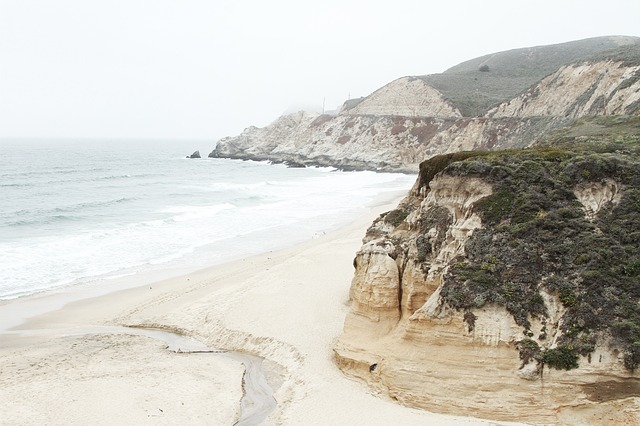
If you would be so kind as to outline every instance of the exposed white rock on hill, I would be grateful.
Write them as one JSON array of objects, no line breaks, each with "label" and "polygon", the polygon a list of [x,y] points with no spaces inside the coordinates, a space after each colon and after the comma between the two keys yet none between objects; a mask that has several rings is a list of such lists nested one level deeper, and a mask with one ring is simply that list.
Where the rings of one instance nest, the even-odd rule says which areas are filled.
[{"label": "exposed white rock on hill", "polygon": [[462,118],[460,111],[443,98],[442,94],[421,79],[414,77],[403,77],[384,86],[376,91],[352,108],[342,112],[354,115],[392,115],[413,117]]},{"label": "exposed white rock on hill", "polygon": [[399,172],[416,172],[420,162],[435,155],[463,150],[526,147],[535,142],[537,136],[564,124],[563,120],[552,118],[501,118],[497,119],[473,118],[445,119],[426,117],[383,116],[365,115],[344,115],[333,116],[302,112],[281,117],[265,128],[250,127],[236,137],[223,138],[209,157],[238,158],[319,165],[335,166],[345,168],[384,170]]},{"label": "exposed white rock on hill", "polygon": [[418,163],[435,155],[463,150],[518,148],[530,146],[551,130],[570,124],[574,119],[587,115],[620,114],[636,114],[640,109],[640,66],[629,66],[621,62],[601,61],[594,63],[584,63],[565,66],[521,95],[490,110],[486,117],[462,118],[460,112],[422,79],[406,77],[392,82],[360,101],[347,103],[339,115],[320,115],[316,113],[300,112],[283,116],[264,128],[249,127],[238,136],[221,139],[210,157],[241,158],[333,166],[349,169],[385,170],[403,172],[416,172]]},{"label": "exposed white rock on hill", "polygon": [[623,62],[602,61],[595,63],[584,63],[565,66],[544,79],[521,95],[489,111],[488,116],[499,117],[563,116],[576,118],[588,115],[614,115],[635,114],[640,107],[640,66],[626,66]]}]

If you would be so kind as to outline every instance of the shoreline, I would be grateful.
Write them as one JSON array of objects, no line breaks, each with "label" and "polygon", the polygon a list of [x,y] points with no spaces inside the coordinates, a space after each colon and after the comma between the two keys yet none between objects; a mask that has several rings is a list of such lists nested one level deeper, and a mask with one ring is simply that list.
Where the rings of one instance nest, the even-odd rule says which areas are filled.
[{"label": "shoreline", "polygon": [[[194,274],[198,275],[222,266],[283,250],[291,249],[310,243],[320,237],[337,231],[352,224],[368,212],[365,212],[348,220],[337,223],[324,230],[311,235],[276,245],[272,248],[253,252],[245,256],[236,254],[204,263],[201,253],[193,253],[147,269],[142,265],[142,271],[114,271],[101,276],[87,277],[80,281],[46,289],[14,298],[0,299],[0,313],[6,313],[0,316],[0,333],[18,327],[28,319],[62,309],[68,304],[145,286],[150,286]],[[392,190],[379,193],[365,208],[369,211],[387,206],[390,211],[400,200],[406,196],[407,190]]]},{"label": "shoreline", "polygon": [[[344,376],[334,362],[332,348],[341,332],[348,306],[348,293],[353,270],[351,260],[359,248],[366,229],[379,214],[395,207],[395,203],[380,204],[351,223],[317,238],[286,248],[249,257],[136,287],[74,301],[37,315],[14,327],[15,334],[1,334],[0,365],[10,366],[0,370],[0,398],[7,403],[0,424],[63,424],[87,422],[103,425],[117,420],[145,424],[168,424],[180,421],[231,424],[238,414],[243,369],[239,363],[211,356],[166,353],[158,342],[139,336],[91,335],[77,336],[61,333],[52,340],[50,335],[20,335],[20,330],[72,328],[109,325],[157,328],[178,332],[212,347],[242,351],[262,357],[265,373],[278,404],[266,424],[408,424],[429,422],[446,425],[497,424],[471,418],[440,415],[404,407],[387,399],[374,396],[366,386]],[[0,306],[3,318],[14,300]],[[149,385],[150,378],[161,372],[162,376]],[[110,396],[108,407],[102,407],[105,395]],[[47,298],[32,297],[39,302]]]}]

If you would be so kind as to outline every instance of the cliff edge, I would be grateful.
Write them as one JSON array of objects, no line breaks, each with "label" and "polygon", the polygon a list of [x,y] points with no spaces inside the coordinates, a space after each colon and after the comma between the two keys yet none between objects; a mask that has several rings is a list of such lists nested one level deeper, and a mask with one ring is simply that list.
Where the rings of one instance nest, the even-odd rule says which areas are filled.
[{"label": "cliff edge", "polygon": [[406,405],[444,413],[464,413],[483,418],[541,423],[582,424],[637,424],[640,420],[640,303],[640,234],[636,228],[640,220],[640,121],[637,117],[618,119],[630,133],[623,137],[594,136],[596,145],[564,135],[563,144],[529,149],[488,152],[463,152],[437,156],[422,163],[416,184],[397,208],[378,218],[368,230],[354,261],[355,272],[350,291],[350,311],[334,354],[342,371],[367,383],[374,389]]}]

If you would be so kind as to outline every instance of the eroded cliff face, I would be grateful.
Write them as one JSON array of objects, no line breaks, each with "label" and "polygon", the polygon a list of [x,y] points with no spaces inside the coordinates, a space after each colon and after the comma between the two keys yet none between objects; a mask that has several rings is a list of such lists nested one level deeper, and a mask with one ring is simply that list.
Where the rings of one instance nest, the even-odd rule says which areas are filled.
[{"label": "eroded cliff face", "polygon": [[553,117],[539,118],[502,118],[496,119],[474,118],[445,119],[441,118],[343,114],[335,116],[304,112],[299,112],[280,118],[265,128],[249,127],[238,136],[221,139],[210,157],[250,159],[310,165],[332,166],[344,169],[377,170],[416,173],[420,162],[435,155],[463,150],[490,149],[529,146],[549,131],[567,124],[567,120]]},{"label": "eroded cliff face", "polygon": [[520,96],[502,103],[482,117],[462,117],[460,111],[439,92],[420,78],[407,77],[399,79],[383,87],[361,101],[348,103],[338,115],[322,115],[304,112],[283,116],[264,128],[249,127],[238,136],[221,139],[209,157],[252,159],[311,165],[335,166],[345,169],[361,169],[403,172],[416,172],[420,162],[435,155],[464,150],[518,148],[532,146],[552,130],[567,126],[577,118],[588,115],[635,114],[640,110],[640,66],[630,66],[620,62],[602,61],[565,66]]},{"label": "eroded cliff face", "polygon": [[622,188],[617,182],[611,179],[606,179],[596,182],[587,182],[577,185],[574,189],[574,193],[579,202],[583,205],[586,217],[590,220],[594,220],[598,212],[609,203],[616,205],[620,202]]},{"label": "eroded cliff face", "polygon": [[441,93],[419,78],[413,77],[403,77],[384,86],[373,93],[351,109],[343,109],[342,113],[354,115],[383,115],[413,117],[458,118],[463,117],[458,109],[445,100]]},{"label": "eroded cliff face", "polygon": [[[511,179],[503,166],[490,166],[482,160],[464,162],[464,167],[455,167],[455,158],[434,158],[429,166],[423,166],[416,185],[396,209],[380,217],[370,228],[354,261],[355,272],[350,291],[351,309],[346,320],[343,333],[334,349],[337,363],[346,374],[361,379],[375,390],[409,406],[445,413],[462,413],[491,419],[564,424],[634,424],[640,421],[640,384],[637,373],[625,366],[624,349],[605,331],[579,334],[583,340],[590,336],[597,340],[589,353],[579,357],[579,367],[567,371],[544,365],[557,348],[572,342],[567,336],[575,331],[566,324],[581,320],[575,314],[575,305],[568,306],[565,294],[544,282],[558,276],[544,265],[527,266],[540,273],[529,287],[535,290],[535,300],[544,308],[532,309],[534,296],[525,296],[525,318],[519,315],[518,292],[526,293],[529,272],[515,261],[503,271],[508,278],[487,293],[471,289],[468,304],[457,286],[463,266],[475,262],[480,244],[494,244],[478,270],[499,273],[500,264],[509,262],[510,256],[501,252],[500,246],[520,244],[520,240],[503,241],[502,228],[512,224],[512,220],[483,223],[482,217],[489,217],[504,198],[504,188],[494,183],[497,174],[503,179]],[[579,200],[583,214],[571,220],[592,222],[603,211],[611,211],[635,196],[614,178],[572,182],[558,199],[567,205]],[[463,278],[465,286],[484,286],[487,280]],[[585,225],[587,234],[608,232]],[[548,253],[540,253],[539,262],[550,262]],[[556,214],[550,203],[545,214]],[[500,285],[505,286],[507,293],[498,295]],[[525,162],[511,168],[534,166]],[[569,171],[571,163],[562,166]],[[547,184],[557,188],[558,182]]]},{"label": "eroded cliff face", "polygon": [[586,63],[564,66],[521,95],[489,111],[487,115],[493,117],[562,116],[576,118],[588,115],[634,115],[640,108],[640,66],[628,66],[622,62],[602,61],[595,63]]}]

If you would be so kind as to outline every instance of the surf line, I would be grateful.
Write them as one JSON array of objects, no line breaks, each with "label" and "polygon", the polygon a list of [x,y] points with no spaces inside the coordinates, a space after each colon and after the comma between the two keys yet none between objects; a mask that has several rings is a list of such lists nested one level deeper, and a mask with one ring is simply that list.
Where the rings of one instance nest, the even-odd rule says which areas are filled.
[{"label": "surf line", "polygon": [[139,327],[111,326],[93,326],[89,327],[46,329],[3,331],[0,334],[29,335],[57,334],[74,335],[98,335],[119,334],[144,336],[167,343],[166,349],[174,353],[187,354],[202,354],[207,353],[224,355],[243,364],[245,369],[242,380],[243,395],[240,401],[240,416],[233,426],[247,426],[260,424],[265,421],[277,405],[272,389],[268,383],[262,367],[263,358],[243,352],[211,348],[196,340],[180,334],[163,329]]}]

